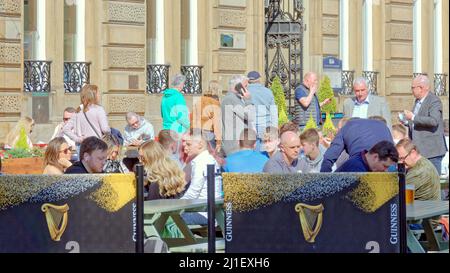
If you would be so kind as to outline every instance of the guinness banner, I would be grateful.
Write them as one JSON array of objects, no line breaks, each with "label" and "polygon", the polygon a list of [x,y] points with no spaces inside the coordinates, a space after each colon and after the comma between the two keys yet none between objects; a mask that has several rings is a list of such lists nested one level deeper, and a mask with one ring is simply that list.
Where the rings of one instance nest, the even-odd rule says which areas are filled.
[{"label": "guinness banner", "polygon": [[56,176],[34,175],[6,175],[0,176],[0,252],[125,252],[132,253],[136,252],[136,180],[134,174],[128,174],[90,175],[68,175]]},{"label": "guinness banner", "polygon": [[278,252],[287,253],[380,252],[385,253],[400,252],[399,183],[397,173],[371,173],[295,174],[285,175],[263,174],[243,174],[223,173],[223,180],[225,196],[225,230],[226,252],[233,253],[255,252],[260,253]]}]

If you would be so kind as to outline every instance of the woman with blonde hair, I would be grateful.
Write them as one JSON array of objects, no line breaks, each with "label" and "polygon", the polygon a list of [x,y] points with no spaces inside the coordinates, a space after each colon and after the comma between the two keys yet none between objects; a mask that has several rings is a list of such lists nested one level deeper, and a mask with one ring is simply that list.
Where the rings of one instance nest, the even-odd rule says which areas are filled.
[{"label": "woman with blonde hair", "polygon": [[99,103],[98,93],[99,93],[97,85],[85,85],[80,92],[81,104],[76,113],[63,128],[63,132],[71,139],[75,142],[78,148],[83,140],[88,137],[95,136],[101,139],[104,134],[111,132],[106,113],[103,107]]},{"label": "woman with blonde hair", "polygon": [[107,145],[108,147],[108,152],[107,159],[103,168],[103,172],[106,173],[129,173],[128,169],[120,159],[119,155],[121,150],[121,146],[118,139],[113,135],[111,134],[105,134],[102,139]]},{"label": "woman with blonde hair", "polygon": [[200,131],[204,137],[210,144],[212,148],[219,152],[221,147],[222,140],[221,115],[221,111],[219,98],[221,93],[221,87],[217,80],[213,80],[209,82],[209,87],[198,100],[193,107],[191,124],[193,131]]},{"label": "woman with blonde hair", "polygon": [[4,142],[5,146],[5,148],[12,149],[10,148],[15,148],[19,139],[21,130],[23,129],[25,131],[27,139],[27,143],[30,149],[34,146],[33,145],[30,138],[30,133],[31,135],[34,125],[34,120],[30,117],[26,116],[21,118],[20,119],[15,126],[7,135]]},{"label": "woman with blonde hair", "polygon": [[71,157],[71,151],[69,145],[66,140],[62,137],[56,137],[50,141],[46,149],[44,156],[44,165],[45,167],[43,173],[44,174],[54,175],[63,174],[66,169],[72,165],[70,161]]},{"label": "woman with blonde hair", "polygon": [[149,192],[147,200],[162,199],[175,199],[181,197],[186,185],[184,172],[179,167],[176,162],[172,160],[164,149],[162,145],[155,141],[151,140],[142,144],[138,149],[140,162],[143,163],[147,174],[147,179],[149,183]]}]

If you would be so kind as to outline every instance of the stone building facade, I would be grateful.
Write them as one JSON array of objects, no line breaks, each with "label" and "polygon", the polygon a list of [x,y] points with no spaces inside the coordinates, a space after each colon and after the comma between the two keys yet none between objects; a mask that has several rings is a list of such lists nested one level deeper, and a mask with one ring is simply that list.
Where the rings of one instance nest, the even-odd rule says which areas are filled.
[{"label": "stone building facade", "polygon": [[[125,126],[125,112],[134,111],[144,116],[154,124],[156,132],[161,128],[160,105],[161,95],[147,92],[147,64],[170,64],[169,78],[180,71],[182,65],[203,65],[201,82],[204,90],[210,80],[219,80],[226,91],[231,75],[244,74],[251,70],[265,71],[264,57],[265,5],[268,1],[260,0],[44,0],[0,0],[0,140],[4,138],[8,131],[21,116],[27,115],[38,119],[32,141],[48,141],[56,124],[61,121],[63,109],[69,106],[76,107],[80,102],[79,93],[66,93],[64,85],[64,66],[66,61],[90,62],[90,83],[98,85],[102,92],[101,101],[107,112],[111,126],[121,129]],[[421,35],[420,46],[414,44],[414,22],[417,22],[416,0],[370,0],[371,11],[372,39],[370,58],[372,70],[378,72],[378,94],[387,97],[393,112],[412,108],[413,100],[410,90],[411,79],[414,72],[421,72],[433,76],[436,70],[435,57],[436,48],[443,48],[440,59],[442,74],[448,74],[448,21],[442,20],[440,47],[435,46],[434,32],[435,24],[433,20],[436,0],[420,0]],[[304,40],[304,71],[316,71],[322,75],[322,61],[325,56],[342,57],[342,33],[348,34],[347,53],[347,67],[359,76],[365,68],[365,55],[363,23],[365,0],[303,0],[305,29]],[[51,63],[49,93],[24,92],[24,60],[32,58],[37,61],[40,56]],[[347,1],[347,31],[343,31],[340,22],[343,13],[341,1]],[[449,18],[449,1],[440,1],[441,18]],[[34,55],[28,52],[32,39],[40,39],[40,45],[35,48]],[[445,118],[448,118],[448,93],[443,98]],[[41,29],[40,35],[30,36],[27,31],[29,29]],[[186,96],[189,107],[198,94]],[[233,44],[227,44],[226,37],[234,37]],[[415,57],[420,55],[421,65],[417,67]],[[73,25],[67,18],[77,18]],[[74,38],[67,34],[76,32],[78,36]],[[414,52],[415,48],[420,48],[420,54]],[[345,95],[338,98],[341,104]]]}]

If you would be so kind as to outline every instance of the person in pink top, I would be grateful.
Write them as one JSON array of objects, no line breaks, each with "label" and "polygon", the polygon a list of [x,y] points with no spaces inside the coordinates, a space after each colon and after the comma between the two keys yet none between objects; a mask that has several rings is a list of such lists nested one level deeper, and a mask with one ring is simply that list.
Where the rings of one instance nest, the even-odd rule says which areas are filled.
[{"label": "person in pink top", "polygon": [[93,136],[100,138],[105,134],[111,132],[105,110],[99,103],[98,94],[98,87],[95,85],[85,85],[81,91],[80,95],[81,99],[81,104],[76,113],[63,128],[63,132],[79,146],[82,141],[87,138]]}]

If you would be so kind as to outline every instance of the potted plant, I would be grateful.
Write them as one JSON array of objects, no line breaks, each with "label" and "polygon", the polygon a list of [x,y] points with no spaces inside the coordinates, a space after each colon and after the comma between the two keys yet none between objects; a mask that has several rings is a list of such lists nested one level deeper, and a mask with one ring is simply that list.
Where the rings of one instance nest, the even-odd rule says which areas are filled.
[{"label": "potted plant", "polygon": [[322,119],[326,119],[327,117],[327,113],[329,113],[333,124],[336,126],[338,121],[343,118],[343,113],[337,113],[337,104],[336,100],[334,96],[334,92],[331,86],[330,80],[328,76],[323,76],[325,77],[321,80],[320,87],[318,93],[318,98],[320,103],[324,101],[326,99],[331,99],[331,102],[325,105],[321,108],[322,114]]},{"label": "potted plant", "polygon": [[271,87],[278,110],[278,123],[280,127],[284,124],[289,122],[289,118],[288,118],[286,102],[285,96],[281,82],[278,76],[276,76],[273,81]]},{"label": "potted plant", "polygon": [[42,174],[44,168],[43,163],[43,151],[38,147],[29,147],[27,143],[25,132],[22,129],[18,140],[16,146],[12,149],[4,150],[6,149],[0,150],[0,157],[2,161],[2,173],[7,174]]}]

